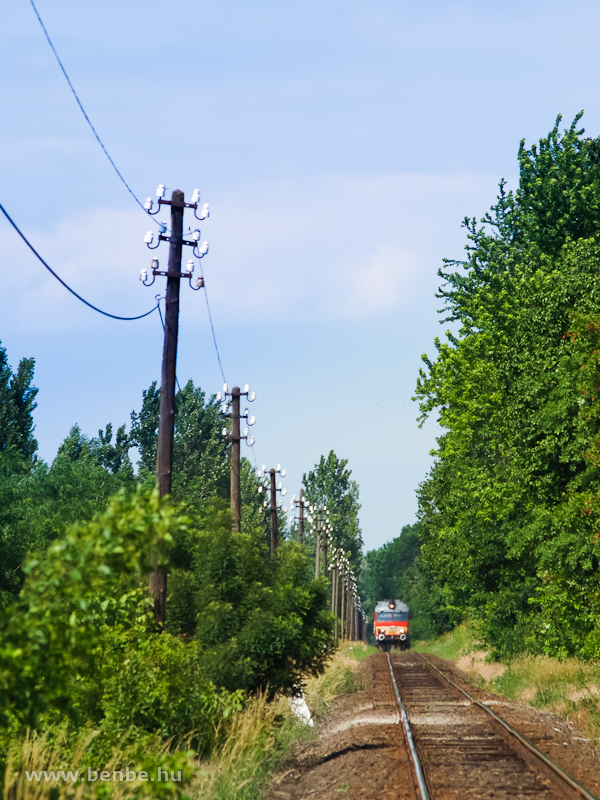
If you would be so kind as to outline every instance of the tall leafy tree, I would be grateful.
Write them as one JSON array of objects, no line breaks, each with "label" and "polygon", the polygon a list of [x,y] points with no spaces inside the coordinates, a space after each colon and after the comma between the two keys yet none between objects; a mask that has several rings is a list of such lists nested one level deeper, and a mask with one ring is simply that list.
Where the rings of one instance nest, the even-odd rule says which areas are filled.
[{"label": "tall leafy tree", "polygon": [[131,447],[131,440],[126,431],[126,425],[121,425],[117,430],[113,444],[113,428],[112,423],[108,423],[104,430],[99,430],[97,438],[91,440],[91,450],[96,461],[112,474],[123,473],[132,473],[133,469],[129,456],[129,451]]},{"label": "tall leafy tree", "polygon": [[35,398],[38,391],[33,385],[34,360],[25,358],[21,360],[16,371],[11,370],[5,348],[0,345],[0,606],[9,601],[13,594],[19,591],[22,581],[21,567],[33,536],[21,523],[32,506],[31,497],[32,485],[38,485],[35,476],[40,467],[35,458],[37,443],[33,435],[33,412],[36,407]]},{"label": "tall leafy tree", "polygon": [[[436,341],[436,360],[423,356],[427,369],[422,371],[417,390],[423,418],[436,409],[445,432],[438,441],[436,461],[420,492],[424,557],[446,599],[447,612],[457,621],[466,613],[481,617],[488,640],[502,651],[525,647],[559,653],[594,647],[594,625],[589,616],[563,602],[567,585],[585,587],[588,594],[597,581],[598,559],[588,528],[577,515],[584,485],[596,486],[597,479],[585,457],[600,432],[581,384],[582,370],[593,381],[585,391],[592,392],[596,365],[575,346],[573,335],[594,324],[583,320],[595,311],[600,295],[600,250],[598,245],[600,196],[599,143],[583,137],[578,116],[568,130],[559,133],[560,117],[548,137],[528,149],[522,141],[519,151],[520,180],[516,192],[508,192],[502,182],[497,202],[481,221],[465,220],[469,241],[465,262],[447,262],[439,297],[444,299],[449,319],[459,324],[458,335],[448,332],[446,342]],[[552,614],[541,598],[558,597]],[[551,571],[546,556],[555,554]],[[549,593],[548,585],[564,587]]]},{"label": "tall leafy tree", "polygon": [[[204,392],[190,381],[176,393],[175,404],[174,460],[173,467],[173,498],[198,506],[216,495],[226,498],[229,494],[230,467],[228,442],[221,436],[223,420],[220,414],[220,406],[214,395],[207,400]],[[139,412],[131,412],[130,444],[138,448],[142,473],[151,481],[155,471],[160,401],[160,389],[154,381],[148,390],[144,391],[142,406]]]},{"label": "tall leafy tree", "polygon": [[[359,488],[357,482],[351,478],[352,471],[347,469],[348,459],[340,459],[332,449],[327,457],[322,456],[312,471],[303,475],[303,483],[307,503],[318,507],[325,506],[330,512],[329,520],[333,529],[332,536],[335,545],[347,553],[355,570],[359,570],[363,541],[358,516],[360,508],[359,497]],[[314,536],[308,534],[307,541],[314,548]]]},{"label": "tall leafy tree", "polygon": [[10,601],[21,589],[24,578],[23,567],[28,553],[35,552],[41,554],[54,539],[63,535],[69,524],[86,522],[103,509],[111,496],[121,488],[133,491],[135,480],[131,463],[127,455],[128,444],[124,440],[124,428],[118,432],[115,445],[111,441],[111,426],[100,432],[99,439],[88,439],[76,424],[61,445],[51,467],[37,458],[33,463],[13,447],[0,454],[0,607]]},{"label": "tall leafy tree", "polygon": [[11,370],[5,349],[0,344],[0,454],[13,447],[18,454],[26,458],[31,459],[37,449],[37,442],[33,436],[34,425],[32,413],[36,407],[35,398],[38,391],[32,384],[34,369],[34,359],[22,358],[15,373]]},{"label": "tall leafy tree", "polygon": [[155,380],[147,390],[142,391],[142,405],[139,412],[131,411],[131,425],[130,438],[132,445],[138,448],[140,467],[149,473],[154,473],[156,466],[160,401],[160,391]]}]

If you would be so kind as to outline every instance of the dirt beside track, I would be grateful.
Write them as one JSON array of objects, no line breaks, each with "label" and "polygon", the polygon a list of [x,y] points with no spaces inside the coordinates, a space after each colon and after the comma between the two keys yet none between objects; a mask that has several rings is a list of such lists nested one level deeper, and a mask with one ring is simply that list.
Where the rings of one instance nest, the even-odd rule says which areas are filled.
[{"label": "dirt beside track", "polygon": [[[293,758],[274,780],[267,795],[267,800],[308,799],[338,800],[342,798],[413,800],[420,797],[415,785],[414,773],[385,654],[380,653],[358,663],[356,679],[359,691],[336,698],[327,714],[317,719],[317,742],[297,747]],[[515,799],[522,796],[555,800],[561,796],[542,779],[524,773],[520,788],[509,790],[509,779],[504,780],[503,763],[514,770],[514,759],[510,751],[493,767],[500,770],[500,778],[491,781],[475,778],[475,784],[483,781],[478,789],[469,785],[477,774],[486,775],[485,765],[480,765],[468,751],[465,723],[457,718],[462,707],[436,707],[432,689],[430,706],[427,698],[405,703],[421,755],[432,799],[494,797]],[[600,756],[570,724],[528,706],[514,703],[476,688],[469,682],[469,678],[450,662],[431,656],[430,660],[456,683],[466,689],[475,699],[485,702],[592,792],[600,796]],[[414,671],[417,657],[407,653],[392,653],[391,658],[397,681],[403,673],[409,679],[410,665]],[[446,755],[438,762],[433,750],[427,755],[425,745],[433,733],[446,749]],[[457,773],[464,773],[464,782],[454,780]],[[410,679],[406,686],[407,697],[410,701]]]},{"label": "dirt beside track", "polygon": [[318,740],[315,744],[298,748],[293,760],[281,774],[276,777],[267,796],[268,800],[304,799],[319,800],[339,800],[343,798],[356,798],[362,800],[414,800],[415,794],[409,755],[404,740],[403,728],[399,723],[398,706],[393,692],[386,659],[382,653],[361,661],[357,668],[356,681],[362,690],[335,699],[328,714],[317,721]]}]

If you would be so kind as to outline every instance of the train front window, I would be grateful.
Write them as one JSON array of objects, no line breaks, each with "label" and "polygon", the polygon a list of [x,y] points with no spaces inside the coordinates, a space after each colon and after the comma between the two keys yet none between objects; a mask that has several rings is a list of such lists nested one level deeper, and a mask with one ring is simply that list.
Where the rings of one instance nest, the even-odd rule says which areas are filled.
[{"label": "train front window", "polygon": [[408,621],[408,612],[402,612],[382,611],[377,614],[377,622],[404,622]]}]

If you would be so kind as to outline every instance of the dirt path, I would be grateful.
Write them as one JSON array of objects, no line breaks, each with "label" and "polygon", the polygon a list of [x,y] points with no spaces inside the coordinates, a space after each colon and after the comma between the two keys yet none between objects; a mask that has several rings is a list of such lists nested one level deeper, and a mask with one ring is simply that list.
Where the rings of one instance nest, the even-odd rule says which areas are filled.
[{"label": "dirt path", "polygon": [[[317,723],[318,735],[316,743],[298,748],[293,759],[272,784],[267,800],[359,800],[413,800],[421,796],[416,792],[412,767],[385,654],[378,654],[361,661],[357,668],[357,681],[360,691],[337,698],[326,716]],[[434,663],[479,700],[488,702],[505,718],[591,791],[600,795],[600,756],[573,728],[553,716],[523,705],[514,703],[474,688],[466,675],[449,662],[431,656]],[[461,741],[461,726],[450,723],[443,732],[433,714],[428,723],[436,723],[435,735],[447,736],[452,745],[438,767],[432,758],[427,766],[433,798],[491,797],[516,799],[521,793],[502,788],[498,781],[481,787],[482,794],[472,789],[465,793],[467,782],[451,780],[453,760],[458,767],[459,750],[468,737]],[[554,792],[535,782],[522,786],[522,794],[532,798],[556,798]],[[408,654],[392,655],[395,673],[401,673],[414,659]],[[408,714],[414,718],[417,743],[419,722],[423,725],[423,708],[415,708]],[[460,769],[469,774],[468,764]]]}]

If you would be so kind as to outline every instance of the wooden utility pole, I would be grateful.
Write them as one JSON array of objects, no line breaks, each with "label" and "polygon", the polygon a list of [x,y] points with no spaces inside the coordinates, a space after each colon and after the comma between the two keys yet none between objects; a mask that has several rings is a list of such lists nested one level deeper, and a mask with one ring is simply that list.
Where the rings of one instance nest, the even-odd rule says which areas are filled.
[{"label": "wooden utility pole", "polygon": [[293,511],[297,508],[299,509],[298,524],[298,540],[299,544],[304,544],[305,515],[305,508],[304,491],[301,487],[299,498],[299,500],[296,500],[294,495],[292,498],[291,507]]},{"label": "wooden utility pole", "polygon": [[304,491],[302,487],[300,491],[299,512],[299,516],[298,539],[300,544],[303,544],[304,540]]},{"label": "wooden utility pole", "polygon": [[270,520],[271,525],[270,534],[271,532],[270,546],[271,556],[273,557],[276,552],[278,544],[278,530],[277,507],[276,469],[271,468],[270,473],[270,495],[271,499]]},{"label": "wooden utility pole", "polygon": [[172,482],[173,450],[175,403],[175,386],[179,309],[179,296],[181,267],[184,200],[183,191],[173,190],[171,202],[171,227],[166,296],[163,357],[160,402],[156,478],[161,497],[171,493]]},{"label": "wooden utility pole", "polygon": [[332,584],[331,605],[331,609],[332,613],[336,614],[335,601],[335,592],[336,578],[337,566],[335,560],[331,566],[331,578]]},{"label": "wooden utility pole", "polygon": [[233,529],[236,533],[241,531],[241,496],[240,473],[240,447],[241,443],[240,434],[240,387],[234,386],[231,391],[232,407],[231,415],[232,423],[231,448],[231,485],[230,492],[231,502],[232,524]]},{"label": "wooden utility pole", "polygon": [[[160,231],[157,244],[153,247],[154,233],[149,230],[144,240],[150,249],[156,249],[162,240],[170,243],[167,271],[160,270],[158,258],[152,258],[152,278],[149,282],[146,269],[140,270],[140,279],[145,286],[152,286],[157,276],[167,277],[165,304],[164,343],[161,376],[159,423],[156,468],[156,481],[160,498],[171,494],[172,486],[176,369],[179,311],[180,278],[189,279],[190,287],[196,291],[205,286],[202,276],[197,278],[195,290],[192,285],[193,261],[189,261],[186,273],[181,273],[182,249],[184,244],[192,247],[194,256],[200,260],[208,251],[208,243],[204,242],[199,246],[200,231],[195,231],[190,241],[183,238],[183,217],[185,208],[192,208],[197,219],[204,220],[209,216],[208,204],[204,204],[201,217],[197,215],[199,192],[195,191],[192,203],[185,203],[183,191],[173,190],[171,200],[164,200],[165,187],[162,183],[157,190],[158,204],[156,211],[152,211],[153,201],[149,197],[144,207],[150,215],[155,216],[163,205],[171,206],[171,232],[166,235],[166,223],[159,223]],[[149,591],[153,598],[155,620],[159,630],[163,630],[166,620],[166,601],[167,579],[166,570],[154,559],[149,579]]]},{"label": "wooden utility pole", "polygon": [[[167,279],[163,352],[156,473],[156,479],[160,497],[171,494],[172,483],[176,366],[179,311],[179,295],[181,271],[184,203],[184,194],[179,190],[173,190],[171,202],[171,229]],[[162,630],[166,621],[166,604],[167,576],[166,569],[155,564],[149,580],[149,590],[154,599],[154,616],[157,624]]]},{"label": "wooden utility pole", "polygon": [[328,549],[329,527],[327,524],[324,533],[324,538],[322,539],[323,561],[323,575],[328,578]]},{"label": "wooden utility pole", "polygon": [[341,575],[341,605],[340,618],[341,638],[342,642],[345,638],[345,597],[346,593],[345,588],[345,567],[342,567],[343,571]]},{"label": "wooden utility pole", "polygon": [[317,527],[316,532],[317,536],[316,541],[315,564],[315,579],[319,577],[320,571],[320,561],[321,539],[321,511],[319,510],[317,514]]},{"label": "wooden utility pole", "polygon": [[[277,491],[281,492],[282,496],[288,492],[280,483],[279,490],[276,485],[276,475],[279,474],[284,478],[286,474],[286,470],[281,468],[281,464],[276,468],[271,468],[268,472],[268,479],[265,465],[258,473],[258,478],[264,478],[264,481],[258,488],[259,493],[270,492],[270,552],[272,558],[276,554],[278,543]],[[266,509],[268,502],[266,499],[263,504]]]},{"label": "wooden utility pole", "polygon": [[334,637],[337,641],[338,635],[338,581],[339,567],[336,559],[332,566],[332,596],[331,609],[335,619],[334,626]]},{"label": "wooden utility pole", "polygon": [[[247,419],[249,426],[254,425],[255,417],[248,418],[248,409],[243,416],[240,411],[240,400],[242,396],[247,397],[249,402],[255,402],[255,393],[250,394],[248,385],[246,385],[243,392],[235,385],[229,393],[226,383],[223,388],[224,394],[222,398],[219,391],[217,398],[226,401],[222,412],[231,418],[231,435],[228,435],[226,427],[223,431],[223,436],[230,439],[231,443],[230,503],[231,507],[232,527],[235,532],[241,532],[241,440],[244,439],[249,447],[254,446],[254,437],[249,437],[247,427],[242,437],[240,429],[240,422],[242,418]],[[231,397],[231,413],[226,414],[227,397]]]}]

